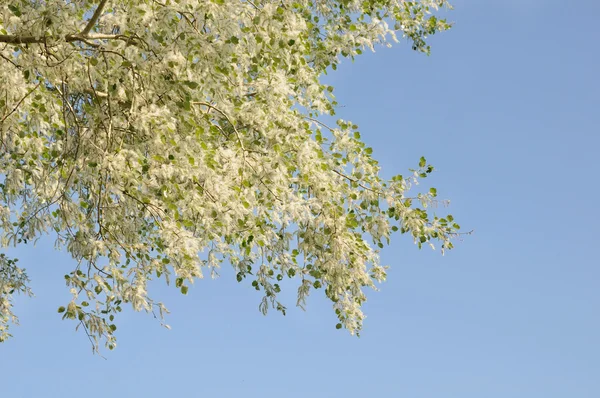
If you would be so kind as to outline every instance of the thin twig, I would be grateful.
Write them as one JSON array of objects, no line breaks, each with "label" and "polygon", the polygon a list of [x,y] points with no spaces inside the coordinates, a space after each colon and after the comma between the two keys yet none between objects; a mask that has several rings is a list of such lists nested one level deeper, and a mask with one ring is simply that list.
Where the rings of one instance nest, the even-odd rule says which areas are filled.
[{"label": "thin twig", "polygon": [[309,120],[317,124],[318,124],[332,132],[336,131],[335,130],[334,128],[330,127],[324,123],[316,119],[306,116],[305,115],[305,119]]},{"label": "thin twig", "polygon": [[377,194],[379,195],[383,195],[385,193],[384,192],[372,189],[360,183],[355,179],[348,176],[334,169],[332,169],[333,172],[346,179],[354,183],[357,183],[359,187]]},{"label": "thin twig", "polygon": [[239,143],[242,150],[243,159],[245,165],[247,162],[246,157],[246,153],[247,151],[242,141],[241,136],[239,132],[234,124],[227,114],[218,108],[208,103],[204,102],[192,102],[192,104],[201,105],[208,107],[209,109],[213,109],[225,117],[228,122],[232,127],[237,137]]},{"label": "thin twig", "polygon": [[8,114],[3,117],[0,121],[0,123],[2,123],[10,116],[15,112],[24,100],[36,90],[40,86],[41,82],[37,82],[39,83],[23,97]]},{"label": "thin twig", "polygon": [[5,56],[1,53],[0,52],[0,57],[4,59],[8,62],[10,63],[17,68],[19,69],[23,68],[21,66],[17,64],[13,61]]}]

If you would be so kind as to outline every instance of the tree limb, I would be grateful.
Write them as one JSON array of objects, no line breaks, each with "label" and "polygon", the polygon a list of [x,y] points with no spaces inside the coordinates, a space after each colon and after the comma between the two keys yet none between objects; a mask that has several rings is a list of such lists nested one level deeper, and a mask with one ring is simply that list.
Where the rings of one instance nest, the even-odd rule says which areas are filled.
[{"label": "tree limb", "polygon": [[42,43],[46,43],[47,37],[24,36],[10,35],[0,35],[0,42],[4,43],[13,44],[21,44]]},{"label": "tree limb", "polygon": [[107,0],[101,0],[96,9],[94,13],[81,33],[82,36],[87,36],[99,18],[107,2]]},{"label": "tree limb", "polygon": [[63,37],[55,36],[31,36],[9,35],[0,35],[0,43],[15,44],[48,44],[48,40],[63,40],[66,42],[71,42],[82,41],[88,44],[96,46],[94,43],[90,43],[89,40],[122,40],[126,41],[132,39],[127,36],[116,34],[117,35],[109,34],[69,34]]}]

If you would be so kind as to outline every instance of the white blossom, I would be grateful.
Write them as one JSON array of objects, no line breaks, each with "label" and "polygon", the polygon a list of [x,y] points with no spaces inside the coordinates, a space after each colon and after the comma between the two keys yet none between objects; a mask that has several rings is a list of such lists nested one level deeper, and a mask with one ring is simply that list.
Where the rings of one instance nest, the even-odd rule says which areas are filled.
[{"label": "white blossom", "polygon": [[[412,199],[406,193],[412,181],[399,175],[388,182],[379,177],[379,167],[352,122],[341,120],[332,128],[319,121],[323,115],[334,115],[335,101],[330,89],[321,83],[322,74],[367,49],[396,40],[395,31],[408,38],[416,51],[429,52],[423,37],[448,28],[449,24],[431,14],[446,0],[400,1],[259,0],[253,1],[48,0],[43,2],[3,2],[0,8],[0,239],[3,247],[26,244],[44,234],[54,234],[58,248],[65,248],[74,259],[74,271],[65,277],[74,299],[58,312],[84,326],[97,346],[102,337],[111,349],[115,344],[113,319],[127,302],[137,310],[167,312],[163,305],[148,297],[147,282],[160,277],[186,293],[188,286],[208,268],[214,277],[222,261],[232,264],[239,278],[265,294],[260,310],[272,307],[285,313],[285,305],[277,300],[282,278],[299,278],[298,305],[304,306],[310,289],[321,289],[332,302],[341,326],[357,334],[365,317],[360,308],[366,297],[362,289],[386,278],[374,247],[388,244],[392,229],[410,233],[418,244],[440,239],[442,249],[451,247],[450,239],[458,227],[451,217],[438,218],[424,208],[435,201],[435,190]],[[25,293],[25,280],[16,264],[3,259],[0,287],[12,286]],[[0,341],[7,337],[7,323],[15,321],[7,288],[0,291]],[[434,170],[422,159],[413,177],[421,178]]]}]

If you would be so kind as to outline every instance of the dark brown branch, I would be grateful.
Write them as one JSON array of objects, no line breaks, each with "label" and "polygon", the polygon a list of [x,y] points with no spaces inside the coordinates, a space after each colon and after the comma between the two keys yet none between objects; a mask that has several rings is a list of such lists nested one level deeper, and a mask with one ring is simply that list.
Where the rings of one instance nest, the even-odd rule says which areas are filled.
[{"label": "dark brown branch", "polygon": [[13,65],[14,66],[18,69],[19,69],[23,68],[21,66],[17,64],[13,61],[2,54],[0,52],[0,58],[2,58]]}]

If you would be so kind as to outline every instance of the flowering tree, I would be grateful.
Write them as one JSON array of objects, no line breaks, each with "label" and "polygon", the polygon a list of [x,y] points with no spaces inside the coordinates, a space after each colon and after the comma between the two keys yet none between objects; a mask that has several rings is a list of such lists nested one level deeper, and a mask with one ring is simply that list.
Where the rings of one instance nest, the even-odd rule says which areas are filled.
[{"label": "flowering tree", "polygon": [[[450,26],[434,14],[447,0],[245,0],[16,0],[0,5],[0,236],[2,247],[23,245],[49,233],[75,260],[75,270],[64,277],[74,298],[58,311],[84,328],[96,348],[102,340],[111,349],[115,344],[113,319],[126,302],[136,310],[165,312],[164,305],[147,296],[147,281],[162,277],[186,294],[189,284],[207,273],[214,276],[223,260],[234,267],[238,279],[265,293],[259,309],[287,311],[278,298],[282,278],[298,280],[298,305],[302,307],[311,289],[321,289],[332,302],[339,321],[336,327],[359,333],[364,316],[360,305],[366,300],[363,288],[385,279],[387,268],[379,264],[377,250],[387,244],[392,230],[411,235],[419,246],[438,240],[442,250],[452,248],[451,239],[459,228],[450,215],[440,219],[429,210],[436,201],[436,189],[407,196],[408,187],[434,170],[423,158],[407,178],[399,175],[386,182],[378,176],[379,168],[353,123],[341,120],[331,128],[318,119],[335,113],[334,89],[319,82],[322,75],[345,58],[353,58],[367,49],[405,37],[416,51],[429,52],[425,37]],[[0,254],[0,341],[8,337],[8,325],[17,321],[10,308],[14,292],[29,293],[26,276],[15,260]]]}]

